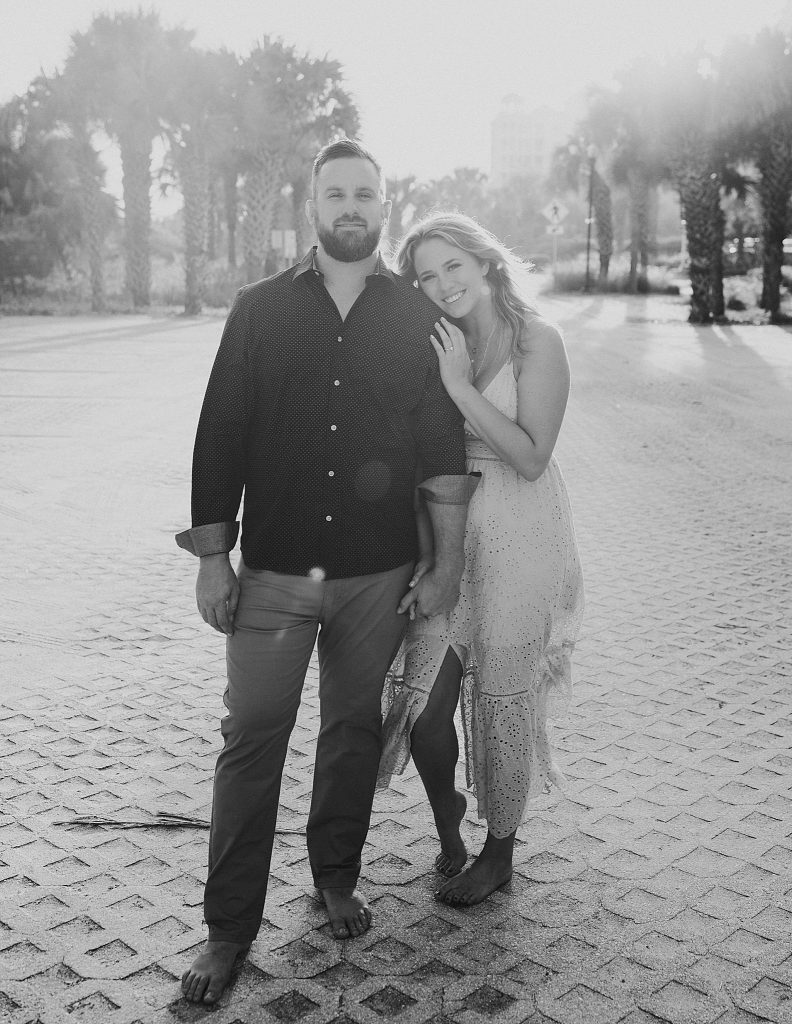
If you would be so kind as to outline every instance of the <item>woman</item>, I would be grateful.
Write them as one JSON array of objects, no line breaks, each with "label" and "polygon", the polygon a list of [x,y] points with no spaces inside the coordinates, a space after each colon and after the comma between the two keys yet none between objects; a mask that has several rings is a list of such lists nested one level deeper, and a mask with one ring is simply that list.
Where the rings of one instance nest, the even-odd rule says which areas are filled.
[{"label": "woman", "polygon": [[[511,877],[514,838],[530,800],[560,778],[552,762],[546,724],[549,698],[571,690],[570,659],[582,614],[583,586],[571,514],[563,479],[553,455],[569,392],[569,370],[561,334],[529,305],[517,285],[523,265],[505,246],[469,217],[450,213],[433,215],[410,230],[399,247],[398,264],[441,310],[432,340],[446,389],[466,419],[468,470],[483,477],[470,503],[465,539],[466,563],[458,605],[450,616],[411,619],[402,660],[389,675],[384,695],[385,721],[380,786],[412,756],[429,797],[442,846],[435,867],[448,877],[435,896],[448,904],[478,904]],[[479,817],[487,819],[488,833],[482,852],[466,871],[467,852],[459,832],[467,801],[454,784],[458,747],[453,713],[461,702],[468,786],[476,793]],[[425,513],[419,510],[420,557],[411,587],[431,565],[431,531]]]}]

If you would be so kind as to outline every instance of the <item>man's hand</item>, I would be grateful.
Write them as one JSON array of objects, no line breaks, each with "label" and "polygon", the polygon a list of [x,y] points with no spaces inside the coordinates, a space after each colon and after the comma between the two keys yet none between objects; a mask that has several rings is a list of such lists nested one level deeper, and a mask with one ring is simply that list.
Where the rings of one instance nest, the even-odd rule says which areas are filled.
[{"label": "man's hand", "polygon": [[418,581],[402,599],[397,608],[398,614],[409,613],[411,619],[417,614],[427,618],[431,616],[450,613],[458,602],[461,572],[436,566],[418,580]]},{"label": "man's hand", "polygon": [[236,574],[231,566],[228,553],[220,553],[201,557],[196,589],[196,597],[198,609],[204,621],[218,631],[230,636],[233,632],[233,622],[239,598],[240,589]]},{"label": "man's hand", "polygon": [[415,565],[412,576],[408,585],[410,589],[404,597],[397,608],[397,614],[403,614],[407,611],[411,620],[414,620],[416,616],[416,606],[415,602],[418,598],[412,598],[411,593],[418,583],[432,568],[434,564],[434,556],[430,553],[425,555],[421,555]]}]

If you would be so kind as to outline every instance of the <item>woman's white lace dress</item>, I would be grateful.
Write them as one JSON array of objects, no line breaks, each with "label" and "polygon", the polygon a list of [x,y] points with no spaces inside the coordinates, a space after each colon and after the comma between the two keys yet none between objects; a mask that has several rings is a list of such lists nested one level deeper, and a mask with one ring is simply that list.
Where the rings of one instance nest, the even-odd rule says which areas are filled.
[{"label": "woman's white lace dress", "polygon": [[[468,471],[481,471],[482,479],[470,502],[465,539],[466,562],[458,605],[450,615],[412,621],[401,651],[387,678],[383,697],[384,733],[378,787],[387,786],[393,773],[401,773],[409,759],[409,732],[423,709],[449,646],[456,651],[464,668],[460,702],[468,787],[477,795],[479,817],[487,820],[489,830],[500,839],[512,833],[522,823],[528,801],[561,777],[554,766],[547,731],[548,704],[553,696],[571,694],[571,657],[583,612],[583,583],[571,512],[563,477],[554,458],[537,481],[527,481],[500,459],[467,426]],[[509,361],[482,392],[503,414],[516,421],[517,389],[512,365]]]}]

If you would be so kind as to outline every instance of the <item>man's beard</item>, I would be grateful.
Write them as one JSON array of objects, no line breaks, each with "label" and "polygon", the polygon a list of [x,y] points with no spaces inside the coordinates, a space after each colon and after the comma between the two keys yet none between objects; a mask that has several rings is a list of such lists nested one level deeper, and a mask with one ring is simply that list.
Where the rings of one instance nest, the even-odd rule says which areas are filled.
[{"label": "man's beard", "polygon": [[[319,224],[317,228],[318,239],[327,255],[340,262],[359,262],[371,255],[377,248],[381,237],[382,227],[363,233],[344,229],[337,231],[335,226],[329,229]],[[359,223],[346,221],[346,223]]]}]

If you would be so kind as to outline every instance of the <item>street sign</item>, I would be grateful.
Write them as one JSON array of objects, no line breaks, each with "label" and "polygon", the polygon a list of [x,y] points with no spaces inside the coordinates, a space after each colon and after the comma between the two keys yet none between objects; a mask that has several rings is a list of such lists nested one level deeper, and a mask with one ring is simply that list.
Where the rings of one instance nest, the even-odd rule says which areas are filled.
[{"label": "street sign", "polygon": [[558,224],[565,219],[569,212],[567,207],[558,199],[552,199],[545,208],[541,212],[550,222],[552,226]]},{"label": "street sign", "polygon": [[546,226],[546,233],[549,235],[561,235],[564,233],[564,229],[563,225],[559,224],[550,224]]}]

